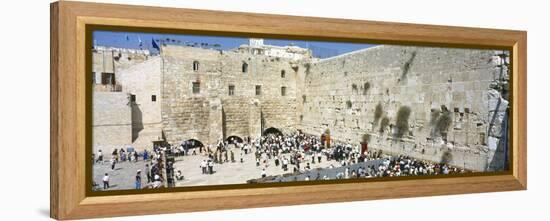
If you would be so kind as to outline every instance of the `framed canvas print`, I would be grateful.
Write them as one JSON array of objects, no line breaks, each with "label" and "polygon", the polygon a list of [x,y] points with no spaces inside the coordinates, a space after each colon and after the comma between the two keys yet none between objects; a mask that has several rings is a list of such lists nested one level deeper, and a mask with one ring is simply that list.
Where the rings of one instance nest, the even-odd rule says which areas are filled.
[{"label": "framed canvas print", "polygon": [[70,219],[331,202],[517,190],[526,189],[526,31],[517,31],[258,14],[72,2],[51,3],[51,217],[59,219]]}]

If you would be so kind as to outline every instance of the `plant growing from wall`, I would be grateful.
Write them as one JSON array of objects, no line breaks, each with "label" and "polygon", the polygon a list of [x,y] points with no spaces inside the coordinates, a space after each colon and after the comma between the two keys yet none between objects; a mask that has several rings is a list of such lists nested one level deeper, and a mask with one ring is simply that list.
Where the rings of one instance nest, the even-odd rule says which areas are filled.
[{"label": "plant growing from wall", "polygon": [[365,133],[365,134],[362,135],[362,143],[366,143],[370,142],[371,137],[370,134]]},{"label": "plant growing from wall", "polygon": [[414,51],[411,55],[411,56],[405,63],[403,67],[403,69],[401,78],[404,79],[406,78],[409,71],[412,63],[414,59],[416,56],[416,51]]},{"label": "plant growing from wall", "polygon": [[379,132],[382,133],[386,130],[385,129],[389,124],[389,118],[385,117],[384,116],[381,120],[380,125]]},{"label": "plant growing from wall", "polygon": [[437,135],[442,135],[442,134],[447,132],[452,122],[451,113],[448,111],[443,111],[438,118],[434,128],[436,136]]},{"label": "plant growing from wall", "polygon": [[410,107],[406,106],[401,106],[398,111],[397,113],[396,122],[396,128],[397,130],[395,135],[397,136],[395,137],[401,137],[408,132],[409,126],[408,120],[410,116],[411,111]]},{"label": "plant growing from wall", "polygon": [[308,75],[310,74],[311,64],[312,63],[304,63],[304,67],[306,68],[305,72],[307,76]]},{"label": "plant growing from wall", "polygon": [[347,99],[346,104],[347,109],[351,109],[352,107],[352,103],[349,99],[348,101]]},{"label": "plant growing from wall", "polygon": [[453,157],[452,153],[450,151],[446,151],[442,154],[441,159],[441,161],[440,162],[444,164],[448,164],[452,161]]},{"label": "plant growing from wall", "polygon": [[441,112],[440,111],[439,109],[434,109],[436,108],[432,109],[431,110],[430,123],[431,125],[435,125],[437,122]]},{"label": "plant growing from wall", "polygon": [[370,84],[369,82],[365,82],[363,88],[363,95],[367,95],[367,93],[370,88]]},{"label": "plant growing from wall", "polygon": [[378,120],[382,117],[383,113],[383,108],[381,104],[382,103],[378,103],[375,108],[374,117],[374,123],[377,124]]}]

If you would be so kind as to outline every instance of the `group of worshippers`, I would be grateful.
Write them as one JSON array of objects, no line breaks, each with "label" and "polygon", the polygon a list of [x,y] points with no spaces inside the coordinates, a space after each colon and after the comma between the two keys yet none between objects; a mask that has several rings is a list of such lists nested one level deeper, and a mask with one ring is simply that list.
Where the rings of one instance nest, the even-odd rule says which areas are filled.
[{"label": "group of worshippers", "polygon": [[[140,154],[136,151],[126,151],[122,148],[113,150],[111,161],[111,169],[115,170],[115,164],[121,161],[137,162],[140,156],[148,163],[145,167],[146,187],[153,188],[164,187],[164,181],[169,188],[175,186],[175,181],[184,179],[183,175],[179,169],[175,174],[172,162],[161,164],[162,154],[171,153],[177,156],[195,155],[200,154],[207,158],[200,162],[199,168],[202,174],[210,175],[215,173],[214,164],[233,163],[239,162],[244,164],[244,155],[254,154],[256,167],[261,168],[260,177],[264,178],[268,176],[266,169],[272,164],[281,168],[284,172],[297,174],[308,173],[304,180],[319,180],[382,177],[432,175],[462,173],[467,171],[441,163],[437,163],[416,159],[402,155],[397,156],[385,155],[380,151],[366,151],[361,154],[361,148],[359,144],[353,145],[349,142],[342,142],[334,141],[330,143],[324,143],[319,136],[307,135],[299,130],[293,133],[286,134],[278,133],[266,134],[254,140],[246,136],[244,140],[232,138],[226,140],[220,139],[215,146],[209,145],[205,146],[192,140],[183,142],[179,145],[175,146],[168,145],[164,147],[154,146],[152,153],[145,150]],[[340,172],[336,173],[331,177],[317,173],[317,176],[311,177],[309,173],[312,169],[313,164],[320,163],[324,161],[331,161],[328,169],[332,169],[336,165],[346,168]],[[135,189],[142,189],[141,181],[142,171],[138,169],[135,179]],[[364,165],[352,167],[350,165],[366,162],[371,160],[381,160],[381,164],[368,166]],[[104,189],[108,189],[110,177],[106,172],[103,178]],[[104,154],[99,150],[95,162],[103,162]],[[240,150],[240,160],[235,160],[235,150]],[[166,169],[166,179],[162,174],[162,169]],[[164,164],[167,168],[162,168]]]},{"label": "group of worshippers", "polygon": [[428,175],[451,174],[455,174],[468,172],[466,170],[451,166],[444,163],[436,163],[424,160],[419,160],[408,156],[400,155],[398,156],[386,156],[381,164],[376,168],[369,168],[374,172],[369,175],[376,177],[410,176]]},{"label": "group of worshippers", "polygon": [[207,157],[207,159],[204,159],[200,164],[201,173],[210,175],[214,173],[214,164],[232,163],[236,163],[235,153],[234,149],[240,149],[240,158],[239,162],[244,164],[244,155],[251,152],[250,148],[250,138],[246,136],[245,140],[239,140],[233,137],[229,139],[225,140],[219,139],[214,149],[210,144],[206,147],[200,146],[199,153]]},{"label": "group of worshippers", "polygon": [[300,131],[285,135],[281,134],[267,134],[261,137],[259,142],[255,142],[256,152],[256,166],[264,165],[265,167],[269,166],[269,160],[274,159],[275,166],[281,166],[284,172],[289,170],[289,164],[294,166],[292,172],[302,172],[311,169],[311,164],[321,163],[324,159],[329,161],[334,160],[339,162],[343,165],[348,165],[352,163],[356,163],[365,159],[360,156],[359,146],[353,146],[348,143],[341,143],[337,142],[332,144],[322,142],[320,137],[306,134]]},{"label": "group of worshippers", "polygon": [[[172,163],[168,162],[165,167],[162,161],[164,153],[165,155],[166,147],[154,146],[152,152],[145,150],[140,154],[133,148],[126,148],[114,149],[111,154],[110,165],[111,170],[114,171],[118,163],[127,161],[128,162],[137,162],[140,157],[146,162],[143,174],[141,169],[137,170],[135,174],[135,189],[142,189],[142,187],[149,188],[160,188],[164,186],[164,182],[167,181],[167,186],[175,186],[174,179],[183,179],[183,176],[179,170],[177,174],[174,174],[174,169]],[[102,178],[103,188],[105,190],[110,188],[111,175],[106,172]],[[96,159],[94,155],[94,163],[98,163],[103,164],[105,160],[102,150],[98,150]],[[142,175],[146,177],[145,187],[143,186]],[[166,169],[167,179],[163,175],[163,169]]]},{"label": "group of worshippers", "polygon": [[[138,161],[140,157],[145,161],[146,161],[151,157],[151,153],[150,153],[146,150],[145,150],[141,153],[140,153],[132,147],[127,147],[125,151],[125,148],[119,148],[121,149],[115,148],[111,153],[111,157],[109,160],[109,162],[111,166],[111,170],[114,170],[117,164],[121,162],[138,162]],[[92,154],[93,163],[95,163],[104,164],[106,159],[104,154],[101,149],[99,149],[96,157],[96,154]]]},{"label": "group of worshippers", "polygon": [[[320,163],[324,158],[328,161],[335,161],[335,164],[346,168],[341,172],[335,173],[334,177],[319,174],[315,177],[305,176],[305,180],[318,180],[359,178],[382,177],[405,176],[431,175],[465,173],[464,169],[453,167],[443,163],[437,163],[424,160],[420,160],[404,155],[395,156],[382,154],[382,151],[366,151],[361,154],[361,148],[359,144],[353,145],[348,142],[333,142],[329,145],[323,143],[319,137],[305,134],[299,131],[286,135],[280,134],[268,134],[261,137],[259,141],[254,143],[256,159],[256,166],[263,166],[260,175],[262,178],[267,176],[266,169],[269,165],[271,159],[278,168],[280,165],[283,171],[288,171],[289,164],[294,165],[292,173],[306,173],[311,171],[311,164]],[[351,169],[350,165],[364,163],[371,160],[381,160],[379,167],[363,165]],[[328,168],[335,168],[332,162]]]}]

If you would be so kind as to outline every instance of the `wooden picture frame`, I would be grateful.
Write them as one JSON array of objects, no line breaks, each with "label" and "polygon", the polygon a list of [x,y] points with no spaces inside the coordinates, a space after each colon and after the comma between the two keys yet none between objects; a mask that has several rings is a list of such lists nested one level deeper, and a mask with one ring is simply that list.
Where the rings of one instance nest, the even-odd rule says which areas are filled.
[{"label": "wooden picture frame", "polygon": [[[502,191],[523,190],[527,189],[527,94],[526,90],[527,82],[527,33],[523,31],[457,27],[305,17],[246,13],[105,4],[70,2],[51,3],[51,83],[51,113],[50,198],[51,218],[70,219],[214,210],[349,201]],[[89,115],[86,108],[89,104],[87,96],[90,92],[86,86],[86,45],[87,28],[94,25],[121,26],[131,29],[153,28],[167,31],[188,30],[200,33],[215,33],[232,36],[240,35],[282,37],[290,36],[297,39],[306,39],[354,41],[391,44],[452,47],[501,48],[511,50],[511,146],[510,172],[484,176],[475,176],[417,179],[398,179],[390,181],[350,182],[309,185],[268,186],[253,188],[203,190],[108,196],[90,196],[86,190],[87,134],[90,129],[86,127]]]}]

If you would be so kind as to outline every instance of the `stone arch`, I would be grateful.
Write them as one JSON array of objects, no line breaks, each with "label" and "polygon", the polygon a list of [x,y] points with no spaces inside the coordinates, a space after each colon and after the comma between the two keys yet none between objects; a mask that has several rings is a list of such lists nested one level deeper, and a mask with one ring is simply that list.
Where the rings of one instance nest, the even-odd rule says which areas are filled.
[{"label": "stone arch", "polygon": [[282,131],[274,127],[271,127],[266,129],[262,132],[262,135],[272,134],[283,135],[283,133],[281,132]]},{"label": "stone arch", "polygon": [[234,142],[235,141],[236,141],[240,143],[243,143],[244,140],[240,137],[235,135],[231,135],[233,136],[228,136],[226,139],[226,141],[231,142],[232,138]]},{"label": "stone arch", "polygon": [[183,142],[182,141],[182,145],[187,146],[189,149],[194,148],[200,147],[204,147],[204,144],[200,141],[196,139],[189,139],[187,140]]}]

